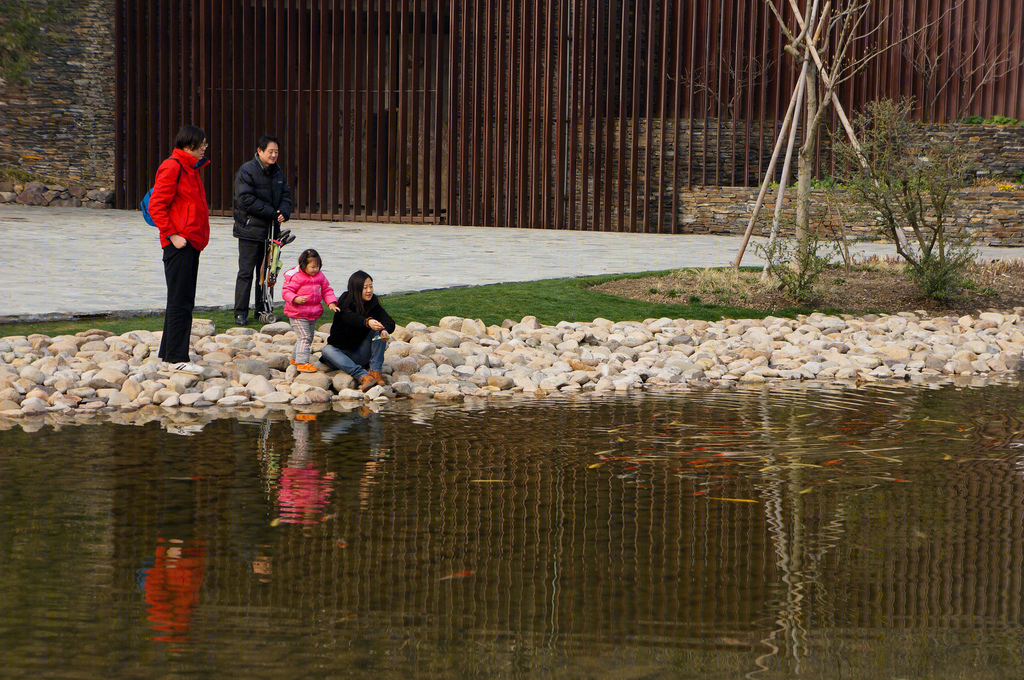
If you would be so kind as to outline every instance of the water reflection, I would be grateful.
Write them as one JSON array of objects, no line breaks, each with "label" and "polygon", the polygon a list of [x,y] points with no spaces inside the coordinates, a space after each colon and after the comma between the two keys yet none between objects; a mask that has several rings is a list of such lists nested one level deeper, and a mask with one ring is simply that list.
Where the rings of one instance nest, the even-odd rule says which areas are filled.
[{"label": "water reflection", "polygon": [[778,389],[598,400],[531,401],[512,404],[299,414],[284,410],[246,419],[213,421],[182,438],[155,423],[140,427],[112,425],[0,431],[0,479],[0,511],[8,521],[0,536],[0,624],[10,667],[25,675],[88,674],[121,677],[207,673],[261,677],[600,677],[627,672],[648,677],[938,677],[1008,677],[1024,660],[1022,573],[1024,512],[1023,386],[1017,383],[977,389]]}]

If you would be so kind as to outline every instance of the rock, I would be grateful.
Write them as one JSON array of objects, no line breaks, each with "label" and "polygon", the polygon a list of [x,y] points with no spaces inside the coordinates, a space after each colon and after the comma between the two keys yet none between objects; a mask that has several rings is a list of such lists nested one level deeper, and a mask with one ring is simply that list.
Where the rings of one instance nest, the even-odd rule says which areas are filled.
[{"label": "rock", "polygon": [[461,317],[455,316],[445,316],[438,323],[438,327],[443,330],[454,331],[460,331],[465,320]]},{"label": "rock", "polygon": [[290,322],[284,321],[279,321],[272,324],[268,324],[261,327],[260,332],[267,335],[274,336],[284,335],[292,330]]},{"label": "rock", "polygon": [[313,386],[322,390],[330,390],[332,386],[332,379],[325,373],[318,372],[316,373],[300,373],[294,378],[293,383],[305,384]]},{"label": "rock", "polygon": [[209,400],[205,399],[202,393],[193,392],[178,395],[179,404],[183,406],[194,406],[202,402],[210,403]]},{"label": "rock", "polygon": [[49,407],[49,404],[44,400],[37,397],[32,397],[24,399],[21,403],[20,409],[23,414],[30,415],[45,413]]},{"label": "rock", "polygon": [[359,400],[361,401],[365,399],[365,395],[362,391],[355,389],[343,389],[338,392],[337,397],[342,400]]},{"label": "rock", "polygon": [[429,340],[438,347],[444,347],[453,348],[458,347],[461,343],[461,339],[457,332],[445,330],[440,330],[429,335]]},{"label": "rock", "polygon": [[192,318],[191,334],[201,338],[211,336],[215,334],[215,325],[212,320],[199,318]]},{"label": "rock", "polygon": [[478,336],[487,335],[487,328],[481,320],[464,319],[460,328],[451,330],[459,330],[463,335]]},{"label": "rock", "polygon": [[203,391],[201,395],[204,400],[211,402],[217,402],[225,396],[225,387],[222,385],[213,385]]},{"label": "rock", "polygon": [[267,378],[262,375],[255,375],[246,385],[246,387],[251,394],[256,397],[262,397],[277,390],[269,381]]},{"label": "rock", "polygon": [[47,189],[44,184],[37,182],[30,182],[25,185],[23,190],[18,194],[17,203],[25,205],[41,206],[47,204],[44,195]]},{"label": "rock", "polygon": [[410,357],[406,357],[390,363],[394,373],[399,373],[410,374],[419,370],[421,363]]},{"label": "rock", "polygon": [[43,384],[46,380],[47,376],[39,369],[32,365],[27,365],[22,367],[19,373],[20,376],[36,384]]},{"label": "rock", "polygon": [[271,372],[269,364],[265,361],[254,359],[236,359],[233,363],[239,372],[260,376],[268,380],[271,378]]},{"label": "rock", "polygon": [[237,327],[220,334],[198,319],[192,345],[205,365],[202,376],[171,372],[152,355],[159,338],[143,330],[117,335],[93,329],[70,336],[8,336],[0,341],[0,410],[19,418],[46,405],[44,412],[73,409],[89,413],[160,408],[251,405],[254,398],[263,406],[292,403],[297,406],[326,403],[334,389],[337,400],[385,400],[398,397],[456,403],[461,399],[520,393],[536,397],[548,394],[683,388],[700,389],[773,380],[832,380],[866,382],[882,379],[930,379],[937,375],[983,376],[1019,371],[1024,363],[1024,325],[1019,314],[991,313],[957,319],[928,317],[925,313],[839,318],[815,313],[794,321],[774,318],[712,322],[659,319],[618,323],[597,319],[594,323],[564,322],[543,327],[532,317],[487,328],[478,320],[447,316],[440,328],[410,322],[387,348],[385,370],[393,384],[361,393],[348,373],[327,369],[314,373],[298,373],[287,359],[294,337],[287,323],[268,325],[263,333]]},{"label": "rock", "polygon": [[408,381],[400,381],[392,384],[391,387],[394,392],[399,395],[407,396],[413,393],[413,384]]},{"label": "rock", "polygon": [[127,379],[122,383],[120,392],[127,398],[129,402],[134,401],[142,392],[142,385],[133,377]]},{"label": "rock", "polygon": [[274,392],[260,397],[259,401],[265,404],[285,404],[291,402],[293,399],[292,395],[276,391]]},{"label": "rock", "polygon": [[909,350],[904,347],[897,345],[887,345],[880,349],[882,354],[892,359],[900,361],[906,361],[911,358],[911,354]]},{"label": "rock", "polygon": [[91,200],[103,204],[113,204],[115,196],[113,189],[103,188],[88,190],[85,197]]},{"label": "rock", "polygon": [[112,368],[103,368],[93,376],[92,381],[103,381],[111,385],[115,385],[119,388],[124,383],[127,378],[125,372]]},{"label": "rock", "polygon": [[275,370],[286,371],[291,366],[289,355],[281,353],[270,353],[263,358],[268,367]]},{"label": "rock", "polygon": [[331,384],[334,390],[339,394],[346,389],[351,389],[355,387],[356,383],[355,379],[350,375],[342,371],[338,371],[331,376]]}]

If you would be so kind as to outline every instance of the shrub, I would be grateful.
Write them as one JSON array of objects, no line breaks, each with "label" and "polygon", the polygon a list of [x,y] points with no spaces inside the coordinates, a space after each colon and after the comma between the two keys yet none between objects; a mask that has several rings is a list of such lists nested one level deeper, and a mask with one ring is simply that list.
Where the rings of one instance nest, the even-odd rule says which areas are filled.
[{"label": "shrub", "polygon": [[963,272],[975,259],[969,232],[949,227],[949,218],[960,191],[965,184],[968,169],[963,152],[956,145],[924,138],[909,118],[910,102],[881,100],[869,103],[853,123],[861,146],[860,152],[843,140],[836,140],[836,151],[846,175],[844,181],[852,199],[874,210],[881,233],[896,244],[897,251],[907,264],[910,275],[928,296],[940,300],[952,297],[963,281]]},{"label": "shrub", "polygon": [[[804,241],[777,239],[763,244],[759,243],[755,244],[755,250],[767,263],[767,272],[789,299],[801,304],[813,303],[817,296],[816,285],[821,274],[831,263],[830,254],[821,255],[822,242],[816,230],[812,230]],[[834,250],[836,246],[830,242],[827,249]]]}]

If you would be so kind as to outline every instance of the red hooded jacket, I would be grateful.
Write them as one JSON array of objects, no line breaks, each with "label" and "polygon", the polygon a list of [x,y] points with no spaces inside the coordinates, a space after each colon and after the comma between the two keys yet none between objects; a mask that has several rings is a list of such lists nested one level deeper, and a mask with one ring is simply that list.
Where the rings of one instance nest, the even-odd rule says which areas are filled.
[{"label": "red hooded jacket", "polygon": [[204,186],[197,170],[210,162],[206,159],[197,159],[185,150],[176,148],[170,157],[161,164],[157,171],[148,211],[159,230],[161,247],[165,247],[170,243],[169,238],[175,234],[181,235],[197,250],[202,251],[209,242],[210,229],[209,222],[209,210]]}]

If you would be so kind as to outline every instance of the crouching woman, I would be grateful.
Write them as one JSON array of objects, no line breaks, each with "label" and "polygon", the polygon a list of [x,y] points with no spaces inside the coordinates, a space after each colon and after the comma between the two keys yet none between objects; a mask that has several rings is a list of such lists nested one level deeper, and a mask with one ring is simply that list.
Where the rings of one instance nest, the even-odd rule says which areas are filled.
[{"label": "crouching woman", "polygon": [[375,385],[385,385],[381,372],[387,340],[396,325],[382,306],[374,291],[372,278],[366,272],[359,270],[352,274],[348,282],[348,288],[338,302],[339,309],[334,315],[327,345],[322,349],[321,360],[330,365],[347,373],[357,380],[360,389],[365,392]]}]

